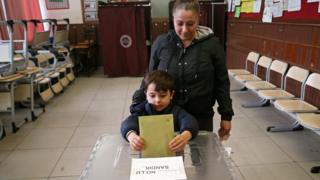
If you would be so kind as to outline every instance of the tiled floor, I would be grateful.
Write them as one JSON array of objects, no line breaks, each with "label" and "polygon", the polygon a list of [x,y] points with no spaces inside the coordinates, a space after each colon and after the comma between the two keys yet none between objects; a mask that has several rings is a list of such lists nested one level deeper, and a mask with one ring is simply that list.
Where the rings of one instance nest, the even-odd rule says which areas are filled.
[{"label": "tiled floor", "polygon": [[[119,127],[122,119],[129,114],[128,109],[132,93],[139,85],[141,78],[106,78],[98,72],[90,78],[84,77],[79,78],[60,95],[54,98],[48,105],[44,114],[40,115],[37,121],[25,123],[16,134],[9,133],[0,143],[0,180],[14,179],[43,180],[47,179],[54,180],[74,180],[79,178],[81,172],[98,137],[102,134],[119,134]],[[320,175],[310,174],[309,169],[314,165],[320,165],[320,136],[311,131],[307,130],[296,132],[269,133],[264,130],[269,125],[291,122],[289,118],[270,107],[251,109],[245,109],[241,107],[242,103],[254,96],[244,92],[232,92],[235,113],[232,134],[228,141],[222,142],[224,146],[232,148],[231,158],[234,162],[237,176],[239,180],[288,180],[320,180]],[[215,115],[215,129],[217,129],[220,116]]]}]

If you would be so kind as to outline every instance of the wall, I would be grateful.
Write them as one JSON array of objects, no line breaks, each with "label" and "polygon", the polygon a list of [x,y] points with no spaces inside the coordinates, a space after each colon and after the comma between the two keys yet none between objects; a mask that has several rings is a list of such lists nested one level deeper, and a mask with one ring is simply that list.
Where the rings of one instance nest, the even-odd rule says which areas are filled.
[{"label": "wall", "polygon": [[270,24],[266,23],[251,21],[229,20],[228,24],[227,41],[227,62],[229,68],[244,68],[246,57],[250,51],[254,51],[266,56],[284,61],[292,65],[296,65],[311,70],[311,71],[320,73],[320,28],[319,24],[295,23],[274,23]]},{"label": "wall", "polygon": [[[160,18],[168,18],[168,5],[170,0],[151,0],[152,6],[151,13],[152,19],[153,17]],[[108,2],[108,0],[107,0],[101,0],[99,1]]]},{"label": "wall", "polygon": [[296,65],[308,69],[313,72],[320,72],[320,15],[317,11],[318,3],[307,3],[307,0],[303,0],[301,11],[293,12],[285,12],[283,18],[275,18],[273,23],[262,23],[261,21],[262,13],[242,14],[239,19],[234,18],[234,14],[230,12],[228,17],[226,50],[227,54],[227,63],[229,68],[245,68],[245,59],[250,51],[254,51],[266,56],[286,62],[292,65]]},{"label": "wall", "polygon": [[[44,13],[43,12],[43,17],[46,18],[51,18],[58,19],[69,18],[71,24],[82,24],[83,22],[81,0],[69,0],[69,9],[48,10],[45,10],[48,12]],[[46,7],[45,2],[45,0],[40,0],[41,5],[44,4],[43,8],[44,7]],[[65,16],[67,15],[68,17]]]},{"label": "wall", "polygon": [[152,8],[151,13],[152,17],[157,17],[157,18],[161,17],[164,18],[164,17],[168,18],[169,13],[168,8],[169,0],[152,0]]}]

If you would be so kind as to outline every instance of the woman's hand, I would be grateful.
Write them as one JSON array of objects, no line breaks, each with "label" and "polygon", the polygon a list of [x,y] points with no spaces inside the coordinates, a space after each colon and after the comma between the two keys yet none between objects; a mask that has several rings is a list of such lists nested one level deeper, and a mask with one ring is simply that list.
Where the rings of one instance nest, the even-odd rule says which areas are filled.
[{"label": "woman's hand", "polygon": [[184,132],[176,136],[170,141],[169,145],[169,149],[174,152],[177,152],[182,151],[190,139],[191,139],[192,135],[189,131],[182,131]]},{"label": "woman's hand", "polygon": [[220,125],[220,130],[219,128],[218,133],[220,140],[227,140],[230,135],[231,127],[231,121],[221,120]]},{"label": "woman's hand", "polygon": [[127,138],[130,144],[131,149],[138,151],[141,151],[144,147],[145,144],[144,143],[143,139],[134,132],[131,132],[128,136]]}]

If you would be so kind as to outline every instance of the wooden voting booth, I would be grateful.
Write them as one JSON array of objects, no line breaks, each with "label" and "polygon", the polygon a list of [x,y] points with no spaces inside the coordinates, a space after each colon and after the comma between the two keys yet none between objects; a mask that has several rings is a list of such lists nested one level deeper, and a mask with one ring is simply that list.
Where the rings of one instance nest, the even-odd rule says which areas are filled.
[{"label": "wooden voting booth", "polygon": [[131,1],[129,2],[112,2],[99,7],[99,33],[100,57],[104,67],[104,74],[111,76],[139,76],[144,74],[148,64],[148,51],[147,42],[150,42],[150,1]]}]

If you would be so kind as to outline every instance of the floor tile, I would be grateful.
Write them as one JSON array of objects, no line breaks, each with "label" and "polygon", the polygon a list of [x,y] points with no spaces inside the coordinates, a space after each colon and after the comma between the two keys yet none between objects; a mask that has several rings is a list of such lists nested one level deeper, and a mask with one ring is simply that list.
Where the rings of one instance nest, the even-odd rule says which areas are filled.
[{"label": "floor tile", "polygon": [[0,163],[5,160],[6,157],[7,159],[8,155],[12,152],[10,151],[5,151],[1,150],[0,153]]},{"label": "floor tile", "polygon": [[127,77],[116,77],[112,78],[108,78],[104,79],[104,80],[101,85],[102,88],[107,87],[115,87],[113,86],[122,87],[127,87],[129,83],[129,78]]},{"label": "floor tile", "polygon": [[296,131],[294,132],[290,132],[274,133],[270,134],[271,139],[285,152],[294,160],[297,161],[305,161],[320,160],[320,136],[315,136],[309,135],[313,132],[307,131]]},{"label": "floor tile", "polygon": [[119,127],[120,124],[122,119],[122,112],[120,111],[110,111],[106,110],[108,111],[88,111],[85,115],[83,119],[80,123],[79,126],[115,126]]},{"label": "floor tile", "polygon": [[0,165],[0,179],[4,179],[7,180],[11,179],[34,178],[42,178],[49,177],[50,173],[54,167],[63,151],[63,149],[44,149],[40,150],[21,150],[15,151],[8,156]]},{"label": "floor tile", "polygon": [[266,164],[271,163],[292,162],[293,160],[289,157],[275,144],[267,137],[247,138],[238,138],[231,136],[228,141],[224,142],[223,143],[224,146],[233,148],[232,149],[232,153],[231,157],[236,164],[237,166],[250,165]]},{"label": "floor tile", "polygon": [[235,118],[237,117],[233,118],[232,123],[233,127],[230,134],[234,137],[238,138],[255,137],[265,137],[267,136],[265,132],[260,129],[254,122],[253,124],[253,119],[249,119],[244,117],[240,118]]},{"label": "floor tile", "polygon": [[313,177],[314,180],[319,180],[320,178],[320,173],[311,173],[310,171],[312,167],[316,166],[320,166],[320,161],[312,161],[308,162],[299,162],[298,164],[304,169],[306,173],[310,175],[312,177]]},{"label": "floor tile", "polygon": [[280,114],[274,114],[270,113],[269,116],[262,116],[258,118],[252,117],[254,118],[249,118],[252,119],[254,123],[258,125],[263,131],[266,131],[268,126],[291,126],[289,125],[293,122],[292,119],[287,118],[279,115]]},{"label": "floor tile", "polygon": [[69,147],[90,147],[94,146],[99,136],[106,134],[112,134],[119,133],[120,131],[120,127],[106,126],[102,126],[104,127],[79,127],[74,134],[68,146]]},{"label": "floor tile", "polygon": [[41,128],[68,127],[74,127],[78,126],[80,122],[84,116],[85,115],[85,111],[80,111],[80,109],[77,113],[71,112],[63,112],[57,113],[53,112],[49,112],[40,117],[39,116],[39,121],[36,127],[37,128]]},{"label": "floor tile", "polygon": [[84,99],[71,99],[65,98],[67,99],[63,99],[60,103],[59,101],[59,105],[57,105],[50,110],[53,112],[72,112],[83,111],[87,110],[91,102],[92,101],[87,101]]},{"label": "floor tile", "polygon": [[59,160],[53,172],[50,176],[50,177],[63,176],[75,176],[75,175],[79,176],[84,168],[88,160],[92,150],[92,148],[67,148],[63,153],[61,158]]},{"label": "floor tile", "polygon": [[234,176],[236,180],[244,180],[244,178],[239,169],[239,167],[233,167],[234,172]]},{"label": "floor tile", "polygon": [[305,171],[296,164],[294,163],[282,163],[280,164],[262,165],[246,166],[242,166],[241,165],[240,170],[246,180],[283,180],[287,179],[294,180],[313,180],[313,178],[306,173],[305,172]]},{"label": "floor tile", "polygon": [[91,111],[120,111],[122,113],[124,105],[125,105],[124,98],[123,100],[119,100],[114,99],[110,100],[96,100],[92,101],[88,110]]},{"label": "floor tile", "polygon": [[40,129],[34,129],[24,140],[17,148],[20,149],[26,149],[45,148],[61,148],[66,147],[73,133],[75,128],[42,128]]},{"label": "floor tile", "polygon": [[20,178],[22,179],[18,178],[20,179],[13,179],[16,180],[47,180],[47,178]]},{"label": "floor tile", "polygon": [[30,128],[26,128],[26,126],[23,126],[18,132],[14,133],[9,133],[5,138],[0,141],[0,150],[14,150],[17,146],[23,142],[23,141],[27,136],[27,135],[31,133],[32,129]]},{"label": "floor tile", "polygon": [[102,89],[95,95],[94,100],[106,100],[115,99],[113,100],[125,99],[127,95],[127,89],[122,89],[118,90],[120,89],[111,90],[107,89],[107,90]]},{"label": "floor tile", "polygon": [[79,176],[68,176],[64,177],[51,177],[47,180],[78,180],[79,178]]}]

